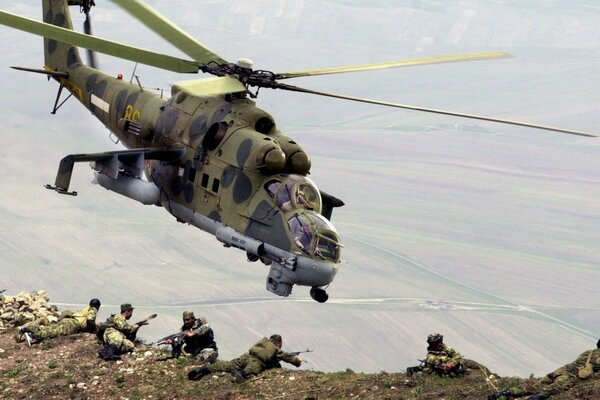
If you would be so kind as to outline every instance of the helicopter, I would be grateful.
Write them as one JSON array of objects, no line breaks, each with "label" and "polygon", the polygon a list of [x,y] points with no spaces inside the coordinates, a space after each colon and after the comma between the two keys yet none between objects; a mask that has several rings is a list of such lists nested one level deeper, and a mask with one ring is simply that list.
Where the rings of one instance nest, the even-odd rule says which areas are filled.
[{"label": "helicopter", "polygon": [[[312,161],[302,147],[280,130],[271,115],[255,105],[260,88],[285,90],[379,105],[516,125],[589,137],[596,136],[583,132],[478,115],[426,108],[324,92],[281,83],[284,79],[432,64],[505,58],[511,56],[503,52],[475,53],[281,73],[253,69],[252,60],[243,57],[234,63],[225,60],[183,31],[141,0],[111,0],[192,59],[186,60],[98,38],[91,35],[91,9],[95,5],[93,0],[43,0],[43,23],[0,10],[0,23],[18,29],[44,37],[44,69],[13,67],[25,71],[42,74],[60,83],[52,114],[70,97],[75,97],[118,138],[127,150],[68,155],[61,160],[55,182],[45,187],[64,195],[77,196],[69,187],[75,163],[88,162],[94,171],[95,180],[102,187],[144,204],[161,206],[180,222],[192,225],[213,235],[226,246],[246,251],[247,260],[269,266],[265,289],[279,296],[289,296],[294,285],[310,287],[310,296],[321,304],[328,300],[327,288],[333,281],[339,269],[343,244],[331,221],[334,208],[345,205],[342,200],[319,189],[309,177]],[[216,77],[175,82],[169,99],[126,80],[120,75],[112,77],[96,68],[94,51],[178,73],[207,73]],[[85,15],[84,34],[74,31],[69,6],[77,6]],[[83,63],[76,46],[88,49],[88,64]],[[60,103],[64,88],[71,94]]]}]

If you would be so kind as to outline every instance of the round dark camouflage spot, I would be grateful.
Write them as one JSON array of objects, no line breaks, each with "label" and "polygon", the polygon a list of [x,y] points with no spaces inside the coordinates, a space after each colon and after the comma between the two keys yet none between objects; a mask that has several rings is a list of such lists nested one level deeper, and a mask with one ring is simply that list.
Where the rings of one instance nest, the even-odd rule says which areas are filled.
[{"label": "round dark camouflage spot", "polygon": [[70,47],[67,53],[67,64],[69,67],[73,67],[79,64],[81,64],[81,60],[78,51],[74,47]]},{"label": "round dark camouflage spot", "polygon": [[239,167],[242,167],[245,163],[249,156],[253,145],[251,139],[245,139],[240,145],[237,152],[236,157]]},{"label": "round dark camouflage spot", "polygon": [[206,116],[200,116],[194,120],[191,124],[189,129],[190,141],[193,141],[200,138],[206,133],[207,129],[208,121]]},{"label": "round dark camouflage spot", "polygon": [[125,114],[126,106],[126,102],[128,93],[126,89],[122,89],[124,90],[119,91],[116,97],[115,103],[116,101],[117,116],[120,118],[124,116]]},{"label": "round dark camouflage spot", "polygon": [[176,196],[180,194],[183,190],[183,185],[184,187],[183,181],[180,177],[176,177],[172,182],[171,187],[172,194]]},{"label": "round dark camouflage spot", "polygon": [[94,94],[99,97],[103,97],[105,93],[107,86],[107,82],[108,81],[104,80],[98,83],[97,83],[94,89]]},{"label": "round dark camouflage spot", "polygon": [[184,197],[187,203],[191,203],[194,197],[194,186],[191,182],[187,182],[184,187],[183,192],[184,190]]},{"label": "round dark camouflage spot", "polygon": [[155,131],[156,135],[160,135],[167,136],[170,131],[174,129],[176,123],[179,116],[179,111],[167,105],[160,115],[156,124]]},{"label": "round dark camouflage spot", "polygon": [[232,166],[227,166],[229,167],[226,167],[222,175],[221,179],[221,183],[224,188],[228,188],[234,181],[237,175],[238,169]]},{"label": "round dark camouflage spot", "polygon": [[96,82],[98,78],[98,74],[92,74],[87,78],[85,89],[87,93],[92,93],[96,85]]},{"label": "round dark camouflage spot", "polygon": [[56,16],[53,20],[53,24],[60,27],[65,27],[65,23],[66,19],[64,14],[60,13],[56,15]]},{"label": "round dark camouflage spot", "polygon": [[233,189],[233,199],[235,203],[240,204],[249,199],[253,191],[253,187],[251,181],[247,175],[243,171],[239,171],[236,178]]},{"label": "round dark camouflage spot", "polygon": [[232,108],[232,104],[226,103],[225,103],[216,111],[212,118],[211,126],[214,123],[222,121]]}]

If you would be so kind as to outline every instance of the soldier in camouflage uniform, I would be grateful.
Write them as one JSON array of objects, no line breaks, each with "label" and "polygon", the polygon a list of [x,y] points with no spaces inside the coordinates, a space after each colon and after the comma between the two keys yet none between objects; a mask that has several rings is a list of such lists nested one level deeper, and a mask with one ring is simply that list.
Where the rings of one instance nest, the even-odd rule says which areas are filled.
[{"label": "soldier in camouflage uniform", "polygon": [[103,340],[105,346],[111,348],[111,352],[114,356],[133,351],[134,347],[134,342],[139,326],[138,324],[129,325],[127,322],[133,314],[134,309],[131,304],[125,303],[120,306],[121,314],[112,315],[106,322],[106,329],[104,333]]},{"label": "soldier in camouflage uniform", "polygon": [[269,339],[263,338],[251,347],[247,353],[237,358],[227,362],[218,360],[212,364],[192,370],[188,374],[189,380],[198,380],[211,373],[218,372],[229,372],[235,375],[237,383],[242,383],[249,377],[257,375],[266,370],[274,368],[281,368],[280,361],[287,362],[299,368],[303,360],[301,356],[294,355],[280,350],[282,346],[282,336],[274,334]]},{"label": "soldier in camouflage uniform", "polygon": [[580,354],[575,361],[565,365],[539,379],[539,385],[534,385],[538,388],[528,387],[513,387],[507,390],[490,395],[488,399],[506,399],[522,397],[532,395],[527,399],[536,400],[541,400],[549,398],[554,395],[568,390],[574,386],[578,381],[590,379],[600,371],[600,339],[596,349],[586,351]]},{"label": "soldier in camouflage uniform", "polygon": [[60,336],[65,336],[83,332],[88,332],[92,333],[96,331],[96,316],[101,304],[98,299],[91,299],[88,306],[76,312],[67,311],[63,312],[58,322],[47,325],[21,327],[19,333],[26,338],[29,344],[38,342],[48,338],[52,338]]},{"label": "soldier in camouflage uniform", "polygon": [[[187,331],[183,338],[183,342],[182,352],[193,357],[198,357],[200,361],[212,362],[218,358],[218,351],[216,343],[214,340],[214,334],[206,318],[202,317],[197,319],[191,310],[183,311],[183,326],[180,328],[182,332]],[[163,343],[177,346],[170,338]]]},{"label": "soldier in camouflage uniform", "polygon": [[424,361],[423,372],[432,373],[448,376],[455,376],[465,373],[465,367],[461,354],[443,343],[443,335],[438,333],[434,333],[429,335],[427,339],[428,347],[428,352]]}]

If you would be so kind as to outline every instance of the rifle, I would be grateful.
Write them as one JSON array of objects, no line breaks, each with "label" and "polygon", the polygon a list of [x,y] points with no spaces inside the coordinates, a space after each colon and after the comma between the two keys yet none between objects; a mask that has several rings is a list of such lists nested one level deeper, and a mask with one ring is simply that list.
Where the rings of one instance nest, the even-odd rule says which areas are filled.
[{"label": "rifle", "polygon": [[188,331],[184,331],[166,336],[152,344],[158,346],[166,344],[165,342],[169,340],[171,341],[170,345],[172,346],[171,357],[166,359],[173,358],[178,358],[181,354],[181,350],[183,343],[183,339],[185,335]]},{"label": "rifle", "polygon": [[182,341],[184,336],[188,331],[182,331],[177,333],[166,336],[151,344],[158,346],[160,345],[167,344],[165,343],[167,340],[171,340],[173,345]]},{"label": "rifle", "polygon": [[434,371],[438,373],[445,373],[447,372],[443,369],[442,364],[435,364],[425,360],[418,359],[418,361],[420,361],[422,365],[428,366]]},{"label": "rifle", "polygon": [[311,352],[315,351],[308,348],[306,348],[306,350],[301,351],[289,352],[289,354],[296,356],[298,356],[299,354]]}]

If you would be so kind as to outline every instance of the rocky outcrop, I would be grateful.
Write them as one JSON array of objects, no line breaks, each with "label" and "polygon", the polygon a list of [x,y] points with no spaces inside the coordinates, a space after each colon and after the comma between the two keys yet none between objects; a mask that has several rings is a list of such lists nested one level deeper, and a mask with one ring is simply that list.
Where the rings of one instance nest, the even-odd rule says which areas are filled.
[{"label": "rocky outcrop", "polygon": [[42,325],[57,321],[60,314],[56,306],[49,303],[49,298],[46,291],[40,290],[41,291],[23,292],[16,295],[0,295],[0,330],[5,330],[27,324],[33,324]]}]

